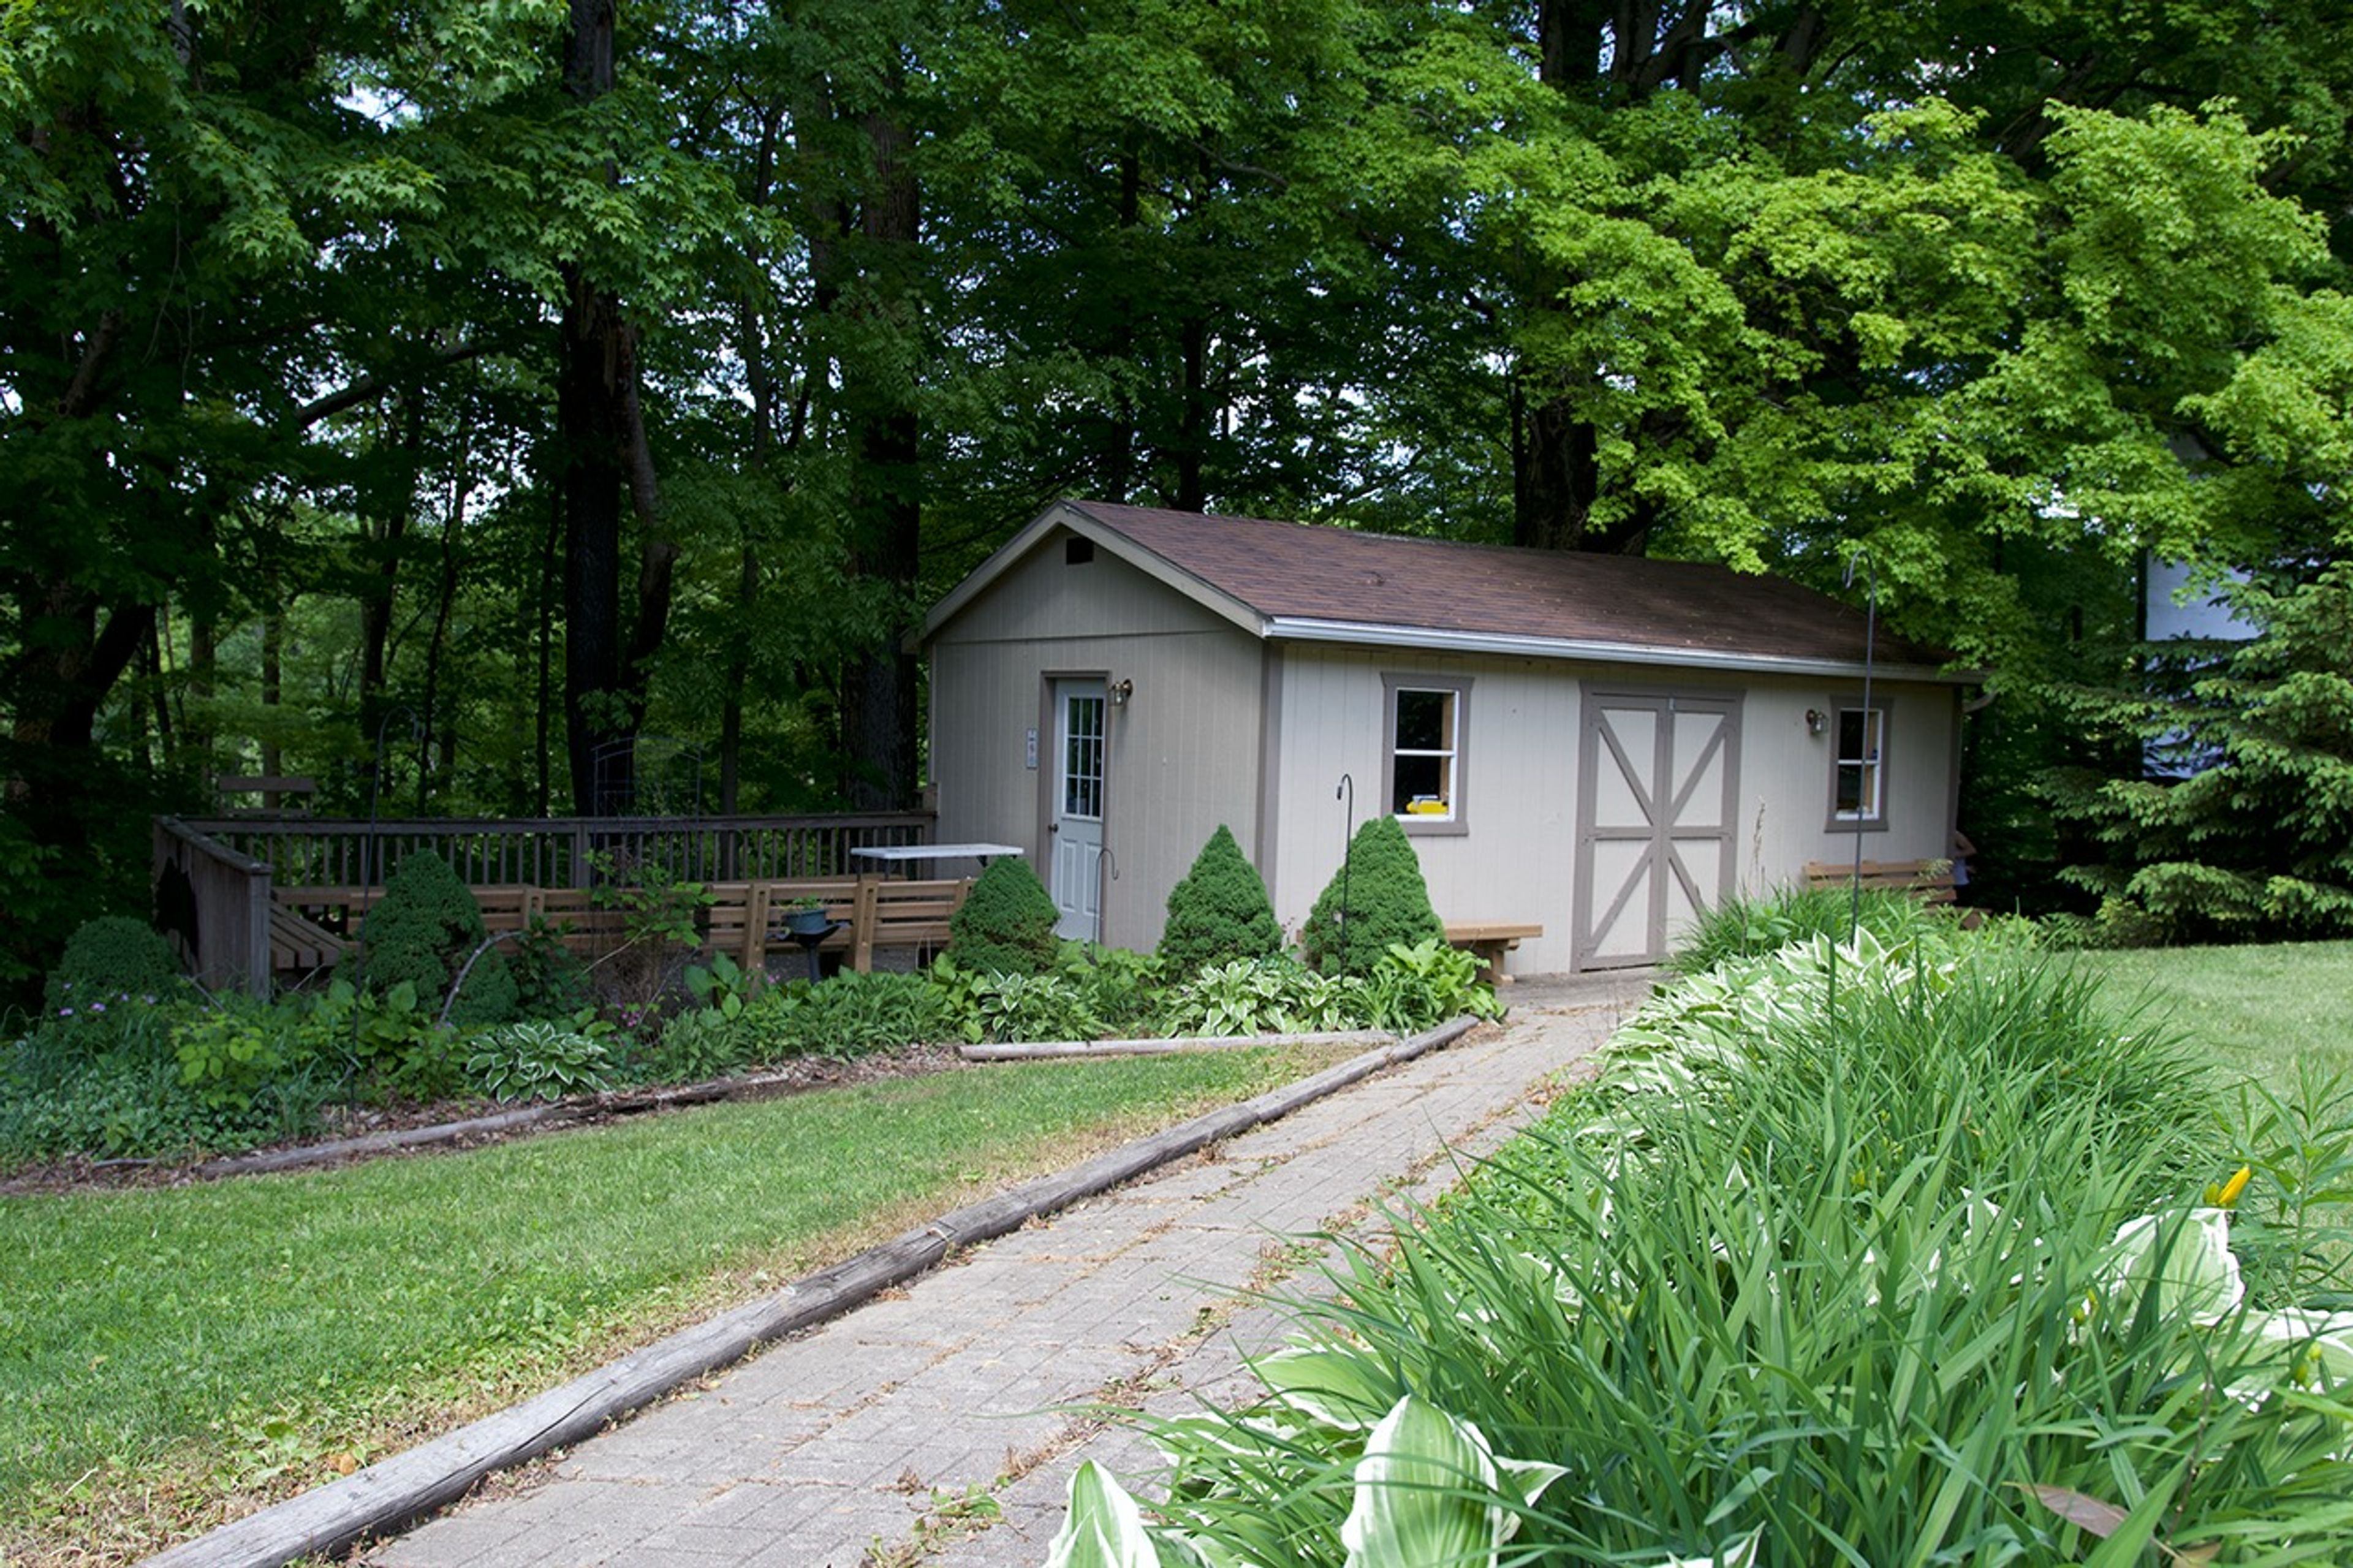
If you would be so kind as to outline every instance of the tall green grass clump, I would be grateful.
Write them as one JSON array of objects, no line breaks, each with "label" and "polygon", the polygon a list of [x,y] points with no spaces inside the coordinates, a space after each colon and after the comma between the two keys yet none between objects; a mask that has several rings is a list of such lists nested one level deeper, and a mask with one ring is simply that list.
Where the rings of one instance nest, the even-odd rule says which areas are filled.
[{"label": "tall green grass clump", "polygon": [[[1354,1247],[1319,1291],[1292,1299],[1298,1342],[1257,1365],[1269,1393],[1250,1406],[1155,1426],[1174,1463],[1166,1502],[1127,1534],[1208,1562],[1490,1564],[1542,1562],[1763,1565],[2348,1561],[2353,1537],[2353,1278],[2305,1235],[2283,1240],[2321,1272],[2271,1271],[2302,1294],[2270,1298],[2240,1268],[2232,1220],[2256,1183],[2208,1113],[2200,1068],[2145,1021],[2116,1021],[2083,981],[2011,952],[1872,939],[1839,951],[1821,939],[1728,963],[1648,1005],[1620,1037],[1598,1082],[1570,1094],[1437,1211],[1399,1214],[1397,1234]],[[1122,1516],[1095,1477],[1074,1500],[1071,1539],[1121,1539]]]},{"label": "tall green grass clump", "polygon": [[1956,927],[1953,912],[1931,908],[1906,893],[1884,889],[1864,889],[1858,902],[1852,888],[1791,886],[1753,897],[1734,897],[1702,913],[1665,964],[1682,976],[1701,973],[1729,959],[1761,957],[1790,943],[1825,937],[1844,940],[1853,928],[1870,931],[1883,942],[1900,942]]}]

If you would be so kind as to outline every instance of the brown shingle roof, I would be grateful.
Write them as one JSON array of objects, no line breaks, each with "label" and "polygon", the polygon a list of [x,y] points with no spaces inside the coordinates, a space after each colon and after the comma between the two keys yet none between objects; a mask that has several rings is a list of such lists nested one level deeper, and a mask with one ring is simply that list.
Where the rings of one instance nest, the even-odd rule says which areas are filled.
[{"label": "brown shingle roof", "polygon": [[[1739,574],[1713,564],[1479,545],[1366,533],[1333,527],[1077,501],[1069,507],[1267,617],[1346,622],[1433,632],[1608,644],[1727,657],[1862,663],[1865,652],[1864,613],[1783,578]],[[1890,665],[1939,665],[1947,656],[1892,635],[1881,627],[1875,658]]]}]

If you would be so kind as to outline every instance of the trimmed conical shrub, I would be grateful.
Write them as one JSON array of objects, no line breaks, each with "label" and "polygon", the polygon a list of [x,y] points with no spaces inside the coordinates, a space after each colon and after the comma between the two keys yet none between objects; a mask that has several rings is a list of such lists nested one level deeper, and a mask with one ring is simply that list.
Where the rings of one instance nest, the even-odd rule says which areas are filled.
[{"label": "trimmed conical shrub", "polygon": [[1171,889],[1166,905],[1166,919],[1157,952],[1171,976],[1183,977],[1210,964],[1276,955],[1282,948],[1282,936],[1261,878],[1242,853],[1229,828],[1220,824],[1203,848],[1187,875]]},{"label": "trimmed conical shrub", "polygon": [[1036,974],[1052,968],[1059,955],[1059,910],[1026,860],[1008,857],[987,865],[950,921],[950,941],[944,955],[961,969],[979,973]]},{"label": "trimmed conical shrub", "polygon": [[[1412,944],[1443,938],[1443,927],[1433,909],[1411,842],[1393,817],[1375,816],[1357,830],[1345,863],[1316,900],[1302,938],[1307,962],[1322,973],[1368,974],[1392,943]],[[1344,889],[1346,900],[1345,916],[1342,919]]]},{"label": "trimmed conical shrub", "polygon": [[[379,994],[405,982],[414,984],[419,1007],[437,1012],[459,972],[487,933],[480,908],[470,889],[437,854],[417,851],[407,856],[386,880],[382,896],[365,916],[361,928],[364,984]],[[450,1010],[450,1022],[460,1027],[496,1026],[512,1020],[516,1010],[516,985],[502,953],[494,949],[483,953],[467,975],[464,991]]]}]

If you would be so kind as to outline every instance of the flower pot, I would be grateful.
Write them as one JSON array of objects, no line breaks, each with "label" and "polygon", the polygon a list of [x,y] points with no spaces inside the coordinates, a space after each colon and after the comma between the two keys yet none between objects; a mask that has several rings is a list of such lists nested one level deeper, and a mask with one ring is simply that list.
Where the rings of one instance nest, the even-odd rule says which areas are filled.
[{"label": "flower pot", "polygon": [[833,922],[823,909],[795,909],[786,911],[784,918],[784,930],[790,935],[802,937],[821,935],[827,931]]}]

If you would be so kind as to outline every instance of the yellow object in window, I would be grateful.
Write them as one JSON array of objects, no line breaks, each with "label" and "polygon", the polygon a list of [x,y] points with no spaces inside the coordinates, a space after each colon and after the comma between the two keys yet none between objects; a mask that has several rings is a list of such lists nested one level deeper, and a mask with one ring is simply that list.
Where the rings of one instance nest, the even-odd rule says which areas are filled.
[{"label": "yellow object in window", "polygon": [[1407,811],[1409,815],[1424,815],[1443,816],[1448,813],[1449,805],[1444,800],[1430,796],[1417,796],[1408,805]]}]

